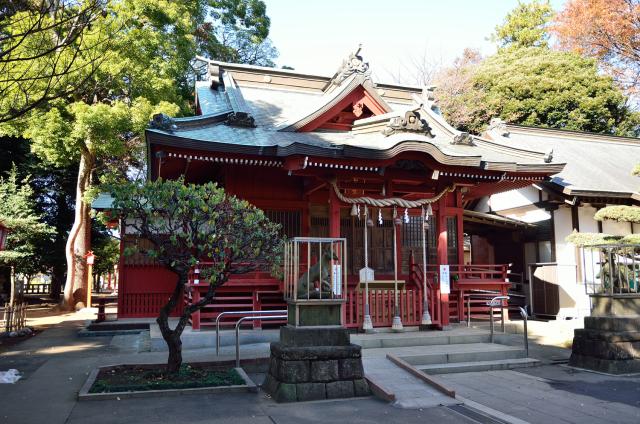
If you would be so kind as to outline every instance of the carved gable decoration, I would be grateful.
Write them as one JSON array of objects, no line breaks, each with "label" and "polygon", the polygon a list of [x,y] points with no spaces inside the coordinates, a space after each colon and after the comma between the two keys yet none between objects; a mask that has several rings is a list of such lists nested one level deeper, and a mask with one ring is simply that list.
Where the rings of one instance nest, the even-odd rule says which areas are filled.
[{"label": "carved gable decoration", "polygon": [[163,113],[153,114],[152,120],[149,125],[151,129],[156,129],[171,132],[177,129],[177,126],[172,118],[167,115]]},{"label": "carved gable decoration", "polygon": [[225,124],[231,126],[235,127],[250,128],[254,128],[256,127],[255,123],[255,119],[248,113],[244,112],[233,112],[228,115]]},{"label": "carved gable decoration", "polygon": [[488,127],[488,131],[495,131],[500,135],[505,137],[509,135],[509,130],[508,130],[506,122],[499,118],[492,118]]},{"label": "carved gable decoration", "polygon": [[361,74],[366,76],[370,75],[369,63],[364,61],[362,56],[360,55],[361,47],[360,45],[358,49],[355,53],[351,53],[349,57],[344,60],[335,77],[333,78],[332,83],[334,85],[338,85],[352,74]]},{"label": "carved gable decoration", "polygon": [[473,141],[473,136],[472,136],[467,132],[460,132],[462,133],[456,135],[451,142],[451,144],[458,145],[476,146],[475,145]]},{"label": "carved gable decoration", "polygon": [[419,111],[406,111],[404,118],[396,117],[391,119],[388,125],[382,132],[386,137],[396,133],[403,132],[407,132],[418,133],[429,137],[434,138],[430,127],[425,119],[421,118]]}]

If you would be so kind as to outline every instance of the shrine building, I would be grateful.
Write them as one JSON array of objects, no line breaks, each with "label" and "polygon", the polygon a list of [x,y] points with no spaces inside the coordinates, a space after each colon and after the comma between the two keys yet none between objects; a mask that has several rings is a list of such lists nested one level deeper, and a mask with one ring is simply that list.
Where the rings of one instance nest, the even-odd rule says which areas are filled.
[{"label": "shrine building", "polygon": [[[262,209],[270,219],[280,224],[286,237],[345,237],[347,286],[343,323],[349,328],[362,328],[367,303],[373,327],[391,326],[395,311],[404,326],[420,325],[426,303],[434,327],[442,328],[455,321],[463,321],[470,312],[466,300],[473,293],[506,294],[511,287],[509,264],[482,263],[468,251],[467,225],[520,225],[504,217],[464,210],[480,198],[546,181],[564,168],[551,155],[460,132],[445,122],[429,89],[374,82],[369,65],[358,52],[351,54],[331,77],[312,75],[289,70],[219,62],[205,59],[208,79],[196,82],[197,116],[171,119],[158,115],[146,132],[149,178],[183,179],[190,183],[216,182],[228,192]],[[142,255],[121,256],[118,311],[119,318],[155,317],[175,286],[175,275]],[[220,311],[284,309],[283,283],[265,271],[233,276],[217,293],[215,301],[191,318],[193,330],[212,324]],[[185,304],[196,300],[207,287],[193,274],[184,297]],[[125,233],[122,245],[145,242]],[[361,282],[362,268],[369,268],[366,287]]]}]

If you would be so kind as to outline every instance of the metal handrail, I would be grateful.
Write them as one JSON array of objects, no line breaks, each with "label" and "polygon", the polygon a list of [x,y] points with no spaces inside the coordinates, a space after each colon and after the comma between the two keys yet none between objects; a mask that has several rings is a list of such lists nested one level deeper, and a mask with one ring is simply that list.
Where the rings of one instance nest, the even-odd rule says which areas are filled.
[{"label": "metal handrail", "polygon": [[216,356],[219,356],[220,338],[219,332],[220,326],[220,320],[222,316],[229,315],[243,315],[250,316],[254,315],[271,314],[280,314],[287,313],[287,310],[269,310],[267,311],[226,311],[219,314],[216,318]]},{"label": "metal handrail", "polygon": [[236,344],[236,368],[240,368],[240,356],[239,337],[240,325],[243,321],[248,320],[259,320],[280,319],[287,318],[287,315],[279,315],[277,316],[248,316],[240,318],[236,324],[235,328]]},{"label": "metal handrail", "polygon": [[527,358],[529,355],[528,336],[528,332],[527,325],[528,315],[526,309],[522,307],[519,307],[520,313],[524,323],[523,333],[524,337],[524,344],[526,355]]},{"label": "metal handrail", "polygon": [[495,307],[500,305],[502,308],[502,312],[501,327],[503,334],[505,330],[504,317],[504,307],[502,307],[502,300],[509,300],[510,296],[502,296],[497,296],[491,299],[491,301],[487,302],[487,306],[489,306],[490,318],[490,342],[493,343],[494,341],[494,327],[493,310]]},{"label": "metal handrail", "polygon": [[487,291],[486,293],[468,293],[464,295],[467,299],[467,327],[471,327],[471,302],[470,302],[472,298],[481,300],[487,298],[496,294],[496,292],[495,291],[491,292]]}]

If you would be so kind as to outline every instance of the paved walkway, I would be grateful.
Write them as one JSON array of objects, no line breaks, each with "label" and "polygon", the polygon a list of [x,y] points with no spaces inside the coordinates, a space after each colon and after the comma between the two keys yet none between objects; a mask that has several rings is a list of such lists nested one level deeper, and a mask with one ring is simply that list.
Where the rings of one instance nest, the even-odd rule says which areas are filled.
[{"label": "paved walkway", "polygon": [[[56,318],[52,326],[35,337],[13,346],[0,355],[0,369],[17,368],[25,377],[14,385],[0,384],[0,422],[16,424],[41,422],[52,423],[185,423],[288,423],[315,422],[456,423],[494,423],[499,421],[478,415],[440,394],[385,359],[383,350],[369,349],[364,351],[364,364],[367,372],[393,386],[398,398],[397,407],[373,398],[354,399],[343,401],[325,401],[284,405],[275,403],[265,394],[190,395],[177,398],[130,399],[116,401],[77,402],[76,397],[89,372],[97,366],[119,363],[164,363],[167,352],[139,352],[142,340],[136,336],[80,338],[76,335],[87,316],[72,314]],[[536,423],[640,422],[640,377],[616,378],[574,370],[557,365],[522,370],[444,375],[439,377],[467,399],[525,421]],[[532,345],[533,356],[551,361],[567,356],[567,351],[558,348],[550,349]],[[215,356],[215,349],[186,350],[183,357],[188,361],[213,360]],[[261,343],[241,347],[244,357],[267,356],[268,344]],[[221,359],[233,359],[234,346],[223,347]],[[517,335],[507,339],[515,345],[520,343]]]},{"label": "paved walkway", "polygon": [[[134,336],[96,337],[77,337],[77,332],[82,326],[86,317],[81,315],[72,315],[60,318],[58,324],[0,354],[0,371],[16,367],[24,377],[15,384],[0,384],[0,423],[27,424],[42,422],[49,424],[152,423],[267,423],[336,422],[369,423],[383,420],[387,423],[472,423],[476,422],[451,409],[440,407],[416,409],[400,409],[374,398],[311,402],[296,404],[277,404],[264,393],[250,393],[207,395],[193,395],[177,397],[84,402],[77,402],[77,393],[91,370],[98,366],[120,363],[163,363],[166,359],[166,352],[138,352],[139,340]],[[214,360],[215,349],[186,350],[183,357],[187,361]],[[268,344],[243,346],[243,357],[264,356],[268,351]],[[234,346],[224,347],[220,359],[233,359]]]},{"label": "paved walkway", "polygon": [[394,405],[403,408],[427,408],[436,407],[442,405],[454,405],[463,403],[443,394],[396,365],[384,357],[366,357],[366,351],[363,360],[363,365],[367,376],[373,378],[376,383],[382,385],[388,391],[394,394],[396,398]]},{"label": "paved walkway", "polygon": [[442,375],[438,377],[464,397],[531,423],[577,423],[581,424],[600,423],[640,423],[640,377],[614,377],[582,371],[556,365],[525,369],[520,371],[493,371]]}]

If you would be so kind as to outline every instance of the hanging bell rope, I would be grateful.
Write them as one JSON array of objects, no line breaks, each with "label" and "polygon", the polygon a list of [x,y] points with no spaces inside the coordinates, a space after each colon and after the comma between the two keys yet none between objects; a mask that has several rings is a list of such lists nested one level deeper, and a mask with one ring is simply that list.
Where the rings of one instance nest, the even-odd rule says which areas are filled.
[{"label": "hanging bell rope", "polygon": [[367,197],[362,197],[352,198],[344,196],[339,190],[336,182],[332,180],[331,184],[338,199],[344,203],[351,204],[364,204],[376,207],[384,207],[395,206],[405,208],[417,208],[427,204],[430,204],[436,202],[446,194],[455,190],[455,185],[448,187],[444,189],[434,197],[416,200],[408,200],[400,198],[390,198],[378,199]]}]

